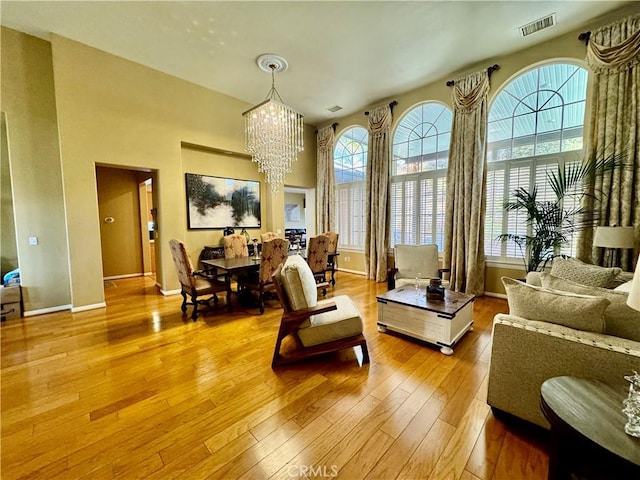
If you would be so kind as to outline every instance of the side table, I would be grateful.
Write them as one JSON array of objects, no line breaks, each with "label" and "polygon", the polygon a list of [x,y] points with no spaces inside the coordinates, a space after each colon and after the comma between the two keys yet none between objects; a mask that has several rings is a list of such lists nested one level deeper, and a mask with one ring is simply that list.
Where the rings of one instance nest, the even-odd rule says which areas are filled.
[{"label": "side table", "polygon": [[640,439],[627,435],[623,429],[627,419],[622,412],[622,402],[626,395],[626,390],[622,383],[617,387],[608,385],[600,381],[566,376],[547,379],[541,386],[541,410],[551,425],[551,444],[548,480],[571,479],[571,472],[597,479],[623,479],[640,478]]}]

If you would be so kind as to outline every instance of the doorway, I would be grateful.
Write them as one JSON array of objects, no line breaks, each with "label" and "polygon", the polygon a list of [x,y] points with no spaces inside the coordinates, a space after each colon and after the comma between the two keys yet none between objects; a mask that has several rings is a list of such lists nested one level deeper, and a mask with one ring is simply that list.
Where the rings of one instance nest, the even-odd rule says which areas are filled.
[{"label": "doorway", "polygon": [[116,279],[146,275],[155,278],[156,274],[156,220],[155,209],[157,194],[154,190],[157,176],[155,171],[118,167],[107,165],[96,165],[96,174],[102,260],[105,289],[113,285],[112,280]]},{"label": "doorway", "polygon": [[315,189],[308,189],[296,187],[285,186],[284,191],[285,215],[284,213],[285,229],[305,229],[307,238],[316,235],[315,215]]}]

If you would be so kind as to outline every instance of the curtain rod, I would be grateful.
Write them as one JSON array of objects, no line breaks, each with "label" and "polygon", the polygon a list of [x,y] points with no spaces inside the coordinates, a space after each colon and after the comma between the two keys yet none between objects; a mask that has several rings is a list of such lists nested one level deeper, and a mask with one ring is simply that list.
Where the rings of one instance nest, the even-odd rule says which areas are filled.
[{"label": "curtain rod", "polygon": [[587,31],[580,34],[579,33],[578,40],[580,41],[582,41],[586,44],[588,44],[590,39],[591,33],[591,31]]},{"label": "curtain rod", "polygon": [[[338,122],[334,122],[331,126],[335,132],[336,128],[339,124]],[[319,130],[315,130],[316,135],[317,134]]]},{"label": "curtain rod", "polygon": [[[392,110],[394,106],[397,105],[398,102],[394,100],[395,101],[390,102],[389,105],[389,106]],[[369,111],[365,111],[364,114],[368,116],[370,113]]]},{"label": "curtain rod", "polygon": [[[500,67],[498,64],[495,64],[487,68],[487,73],[490,79],[492,73],[497,70],[501,68]],[[454,80],[450,80],[446,82],[446,85],[449,87],[453,86],[455,83],[455,81]]]}]

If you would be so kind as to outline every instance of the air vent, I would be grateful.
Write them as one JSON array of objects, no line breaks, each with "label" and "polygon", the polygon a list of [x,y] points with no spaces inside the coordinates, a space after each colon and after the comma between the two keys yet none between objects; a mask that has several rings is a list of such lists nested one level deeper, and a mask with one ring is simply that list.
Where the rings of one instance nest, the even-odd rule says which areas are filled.
[{"label": "air vent", "polygon": [[336,105],[334,106],[327,109],[327,110],[333,113],[337,112],[338,111],[343,109],[344,108],[338,105]]},{"label": "air vent", "polygon": [[519,29],[522,36],[525,37],[541,30],[554,26],[556,23],[556,14],[552,12],[552,14],[520,27]]}]

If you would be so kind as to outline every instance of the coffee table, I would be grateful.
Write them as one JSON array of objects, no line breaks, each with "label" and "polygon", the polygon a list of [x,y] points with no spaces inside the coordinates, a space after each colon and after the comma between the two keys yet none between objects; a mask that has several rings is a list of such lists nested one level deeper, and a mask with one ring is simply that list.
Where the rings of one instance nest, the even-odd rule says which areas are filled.
[{"label": "coffee table", "polygon": [[626,395],[627,385],[611,386],[596,380],[565,376],[547,379],[541,386],[541,410],[551,425],[551,444],[548,476],[550,480],[570,479],[575,472],[588,478],[625,479],[640,478],[640,439],[627,435],[623,429],[627,419],[622,412],[622,403]]},{"label": "coffee table", "polygon": [[378,308],[378,331],[383,332],[390,330],[440,346],[441,353],[448,355],[453,354],[453,346],[466,332],[471,330],[473,326],[473,302],[476,296],[445,289],[445,300],[432,300],[426,298],[426,288],[417,290],[412,286],[406,285],[377,296]]}]

